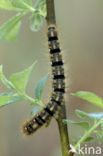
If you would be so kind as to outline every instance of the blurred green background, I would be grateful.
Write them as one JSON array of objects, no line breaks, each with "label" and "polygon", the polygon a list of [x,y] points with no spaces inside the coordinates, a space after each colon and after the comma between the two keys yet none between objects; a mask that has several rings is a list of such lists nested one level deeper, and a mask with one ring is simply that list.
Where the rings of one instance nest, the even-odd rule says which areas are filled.
[{"label": "blurred green background", "polygon": [[[103,111],[98,108],[85,101],[70,96],[70,93],[82,90],[90,91],[97,94],[103,98],[103,1],[101,0],[55,0],[56,8],[57,26],[58,24],[61,43],[61,46],[64,52],[64,56],[66,69],[67,79],[67,96],[66,96],[68,116],[69,119],[76,119],[75,112],[74,114],[75,109],[80,109],[88,112],[95,111]],[[21,155],[29,156],[60,156],[60,143],[58,131],[56,122],[52,120],[51,124],[47,130],[44,126],[38,133],[31,137],[26,137],[22,134],[21,129],[22,124],[25,120],[29,118],[29,114],[32,108],[30,107],[28,102],[17,102],[19,103],[12,104],[6,107],[0,109],[0,156],[23,156]],[[4,73],[8,78],[12,73],[20,71],[26,68],[32,64],[34,60],[38,60],[38,63],[32,73],[29,83],[27,87],[27,93],[33,97],[34,87],[38,81],[46,74],[50,71],[50,65],[48,57],[48,52],[46,34],[46,22],[42,28],[39,32],[31,32],[29,28],[29,23],[28,16],[24,17],[18,40],[14,42],[10,42],[4,41],[0,44],[0,64],[3,64]],[[3,11],[0,10],[0,26],[10,17],[15,14],[13,13],[15,12]],[[75,139],[82,132],[78,128],[78,132],[75,126],[69,126],[70,137]],[[43,101],[46,102],[48,98],[51,87],[51,79],[49,79],[45,89],[43,97]],[[5,88],[0,81],[0,93],[7,91],[6,86]],[[90,144],[98,145],[96,141]]]}]

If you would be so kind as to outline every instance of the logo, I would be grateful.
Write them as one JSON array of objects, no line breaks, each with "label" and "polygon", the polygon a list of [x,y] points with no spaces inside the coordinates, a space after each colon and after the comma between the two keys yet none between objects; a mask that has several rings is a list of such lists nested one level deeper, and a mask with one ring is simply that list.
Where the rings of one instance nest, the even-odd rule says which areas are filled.
[{"label": "logo", "polygon": [[92,146],[88,146],[85,144],[86,145],[82,146],[79,145],[77,150],[76,151],[73,145],[70,145],[71,148],[69,152],[71,152],[75,153],[79,155],[79,154],[83,154],[87,155],[85,154],[92,155],[101,155],[102,153],[102,148],[98,146],[94,147]]}]

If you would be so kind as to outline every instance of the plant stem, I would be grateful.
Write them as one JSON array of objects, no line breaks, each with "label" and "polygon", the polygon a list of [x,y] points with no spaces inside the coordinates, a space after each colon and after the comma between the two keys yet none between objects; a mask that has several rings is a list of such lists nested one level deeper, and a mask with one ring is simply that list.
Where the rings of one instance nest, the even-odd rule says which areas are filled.
[{"label": "plant stem", "polygon": [[[17,94],[23,97],[24,97],[24,99],[31,101],[33,103],[37,104],[41,107],[44,108],[44,103],[43,105],[42,101],[38,101],[31,97],[26,94],[27,93],[22,92],[15,88],[15,86],[11,86],[14,91],[16,91]],[[12,85],[12,84],[11,83],[11,85]]]},{"label": "plant stem", "polygon": [[54,4],[54,0],[46,0],[47,14],[47,15],[46,19],[48,24],[56,24],[55,10]]},{"label": "plant stem", "polygon": [[65,103],[62,107],[59,117],[57,119],[58,126],[60,135],[61,143],[62,152],[62,156],[72,156],[75,155],[71,152],[69,152],[70,148],[69,138],[67,124],[63,123],[63,119],[66,119],[66,110]]},{"label": "plant stem", "polygon": [[33,98],[29,96],[25,93],[24,93],[16,92],[27,100],[31,101],[33,103],[38,105],[43,108],[44,108],[44,104],[40,101],[38,101]]},{"label": "plant stem", "polygon": [[[72,155],[74,154],[69,152],[70,148],[69,138],[67,124],[65,124],[61,121],[64,119],[66,119],[66,111],[65,102],[64,105],[63,105],[60,113],[58,117],[59,118],[56,118],[59,130],[60,136],[61,146],[62,152],[62,156],[74,156]],[[54,0],[46,0],[47,14],[47,15],[46,19],[48,24],[56,24],[55,9],[54,4]]]},{"label": "plant stem", "polygon": [[74,147],[75,149],[76,150],[77,150],[79,145],[81,145],[90,134],[93,133],[94,130],[103,122],[103,118],[100,120],[91,127],[84,135],[77,143]]}]

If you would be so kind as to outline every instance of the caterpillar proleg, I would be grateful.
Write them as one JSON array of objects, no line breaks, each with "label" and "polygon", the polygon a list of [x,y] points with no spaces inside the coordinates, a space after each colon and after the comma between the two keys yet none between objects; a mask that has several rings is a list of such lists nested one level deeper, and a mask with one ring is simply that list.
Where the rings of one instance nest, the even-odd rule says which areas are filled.
[{"label": "caterpillar proleg", "polygon": [[23,124],[23,131],[25,135],[30,135],[34,134],[37,130],[47,123],[48,120],[51,119],[63,104],[64,103],[65,85],[64,65],[63,59],[61,54],[61,50],[60,46],[59,41],[57,30],[57,26],[55,24],[52,24],[48,25],[47,33],[48,41],[49,52],[51,64],[52,78],[52,93],[49,101],[45,107],[44,109],[39,112],[34,116]]}]

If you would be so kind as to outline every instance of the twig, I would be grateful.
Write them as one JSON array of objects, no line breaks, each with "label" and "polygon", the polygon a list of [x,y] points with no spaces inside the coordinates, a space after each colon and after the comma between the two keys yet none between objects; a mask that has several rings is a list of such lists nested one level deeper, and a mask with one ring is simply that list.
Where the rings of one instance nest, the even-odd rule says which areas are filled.
[{"label": "twig", "polygon": [[47,15],[46,19],[48,24],[56,24],[55,10],[54,4],[54,0],[46,0],[47,14]]},{"label": "twig", "polygon": [[60,135],[61,143],[62,152],[62,156],[72,156],[75,155],[71,152],[69,152],[70,148],[69,138],[67,124],[63,123],[63,119],[66,119],[66,110],[65,103],[62,107],[59,117],[57,119],[58,126]]}]

